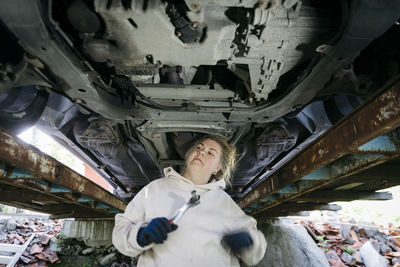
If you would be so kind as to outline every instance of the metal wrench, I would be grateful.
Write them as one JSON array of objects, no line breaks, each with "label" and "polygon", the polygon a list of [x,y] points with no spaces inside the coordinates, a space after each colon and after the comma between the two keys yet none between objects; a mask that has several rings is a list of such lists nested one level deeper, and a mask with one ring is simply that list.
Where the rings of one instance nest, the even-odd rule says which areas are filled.
[{"label": "metal wrench", "polygon": [[171,223],[176,224],[176,223],[180,218],[188,209],[197,205],[200,203],[200,195],[197,194],[195,190],[194,190],[191,192],[192,196],[188,202],[181,208],[180,208],[178,212],[173,218],[169,220]]}]

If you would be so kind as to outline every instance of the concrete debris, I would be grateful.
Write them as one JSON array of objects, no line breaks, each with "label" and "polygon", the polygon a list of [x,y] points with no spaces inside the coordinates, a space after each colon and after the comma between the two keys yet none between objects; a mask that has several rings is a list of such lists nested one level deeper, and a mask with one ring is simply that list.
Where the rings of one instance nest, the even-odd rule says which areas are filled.
[{"label": "concrete debris", "polygon": [[[335,225],[330,220],[326,223],[314,223],[307,221],[299,221],[295,223],[302,225],[315,242],[323,251],[331,266],[337,267],[342,266],[352,266],[367,267],[372,266],[376,267],[381,266],[396,266],[400,267],[400,238],[391,238],[394,236],[400,236],[400,228],[382,229],[370,223],[360,223],[359,226],[343,225],[339,223]],[[357,224],[354,220],[351,224]]]},{"label": "concrete debris", "polygon": [[356,258],[349,254],[345,252],[343,252],[342,255],[341,259],[342,259],[344,263],[351,265],[355,265],[357,261]]},{"label": "concrete debris", "polygon": [[356,260],[356,261],[357,264],[361,264],[363,262],[361,256],[360,252],[359,251],[355,251],[352,255]]},{"label": "concrete debris", "polygon": [[385,258],[378,253],[370,241],[367,241],[360,249],[360,251],[363,262],[364,263],[366,267],[386,267],[387,265]]},{"label": "concrete debris", "polygon": [[380,248],[380,252],[383,253],[387,253],[392,252],[391,248],[388,246],[384,244],[381,244]]},{"label": "concrete debris", "polygon": [[60,250],[57,243],[58,239],[57,238],[53,236],[53,237],[50,238],[49,247],[52,251],[59,252]]},{"label": "concrete debris", "polygon": [[108,255],[107,255],[100,260],[100,264],[102,265],[106,265],[112,262],[112,261],[116,260],[116,253],[112,253]]},{"label": "concrete debris", "polygon": [[343,225],[340,230],[341,230],[341,235],[342,237],[347,239],[352,237],[350,237],[351,226],[349,225]]},{"label": "concrete debris", "polygon": [[[22,245],[28,240],[32,233],[37,234],[20,258],[17,267],[37,267],[54,266],[51,264],[56,264],[56,266],[94,266],[135,267],[137,264],[137,259],[128,257],[121,254],[112,246],[89,247],[85,242],[72,238],[68,238],[62,234],[61,230],[65,220],[50,220],[46,218],[12,218],[8,217],[5,219],[0,219],[0,229],[3,229],[0,233],[0,243],[15,244]],[[8,226],[10,222],[15,224],[15,228],[11,227],[14,230],[9,230]],[[12,256],[10,254],[1,256]]]},{"label": "concrete debris", "polygon": [[271,266],[296,266],[319,267],[329,267],[329,262],[324,256],[324,254],[318,247],[313,239],[308,235],[306,230],[302,227],[294,224],[280,223],[274,222],[276,223],[271,223],[260,225],[259,228],[264,234],[269,245],[264,257],[256,266],[258,267]]},{"label": "concrete debris", "polygon": [[84,255],[91,254],[93,252],[94,252],[95,249],[93,248],[88,248],[82,251],[83,256]]},{"label": "concrete debris", "polygon": [[17,226],[16,221],[13,219],[9,219],[7,222],[6,226],[8,230],[15,230]]}]

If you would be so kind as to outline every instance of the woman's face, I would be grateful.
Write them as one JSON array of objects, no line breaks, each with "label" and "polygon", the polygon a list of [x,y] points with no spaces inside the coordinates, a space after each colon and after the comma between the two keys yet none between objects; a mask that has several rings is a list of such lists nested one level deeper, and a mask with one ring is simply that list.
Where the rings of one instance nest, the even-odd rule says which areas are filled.
[{"label": "woman's face", "polygon": [[187,169],[192,172],[196,172],[198,177],[204,177],[204,181],[195,181],[202,184],[206,184],[211,176],[213,174],[217,172],[221,169],[220,162],[221,157],[222,153],[222,148],[218,143],[211,139],[205,139],[199,144],[189,153],[186,164]]}]

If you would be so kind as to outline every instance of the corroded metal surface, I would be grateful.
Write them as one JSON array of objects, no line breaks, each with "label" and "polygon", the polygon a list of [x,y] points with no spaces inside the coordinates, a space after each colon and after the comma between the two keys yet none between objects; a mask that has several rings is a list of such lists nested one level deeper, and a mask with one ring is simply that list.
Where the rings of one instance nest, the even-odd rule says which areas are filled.
[{"label": "corroded metal surface", "polygon": [[[106,190],[47,155],[35,148],[19,140],[0,128],[0,162],[3,167],[0,170],[0,182],[23,188],[26,188],[52,196],[56,199],[69,202],[81,207],[88,208],[103,214],[108,214],[111,209],[119,211],[125,210],[126,204]],[[84,197],[91,201],[78,202],[78,199]]]},{"label": "corroded metal surface", "polygon": [[[257,208],[257,212],[265,209],[265,202],[275,200],[272,194],[285,187],[296,182],[306,175],[327,165],[337,159],[345,155],[360,152],[358,148],[369,141],[393,130],[400,126],[400,78],[397,78],[391,85],[383,89],[378,96],[365,103],[343,119],[338,124],[328,131],[300,154],[293,159],[266,179],[238,202],[239,206],[243,208],[248,208],[252,207],[248,212],[254,213]],[[389,152],[381,151],[379,152],[384,155],[386,161],[393,158],[397,150]],[[320,183],[316,183],[315,187],[308,187],[307,192],[311,191],[322,185]],[[370,161],[368,165],[353,171],[359,171],[374,165]],[[384,161],[376,160],[380,163]]]}]

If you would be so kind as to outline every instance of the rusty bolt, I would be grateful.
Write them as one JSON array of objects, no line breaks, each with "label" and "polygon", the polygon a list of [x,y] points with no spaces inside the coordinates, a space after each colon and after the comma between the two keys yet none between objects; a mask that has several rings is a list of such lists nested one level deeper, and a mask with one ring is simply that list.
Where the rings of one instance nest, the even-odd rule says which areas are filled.
[{"label": "rusty bolt", "polygon": [[343,66],[343,69],[347,70],[351,68],[351,65],[349,64],[347,64]]},{"label": "rusty bolt", "polygon": [[196,9],[198,8],[198,4],[196,3],[192,3],[191,5],[191,9],[197,10]]}]

